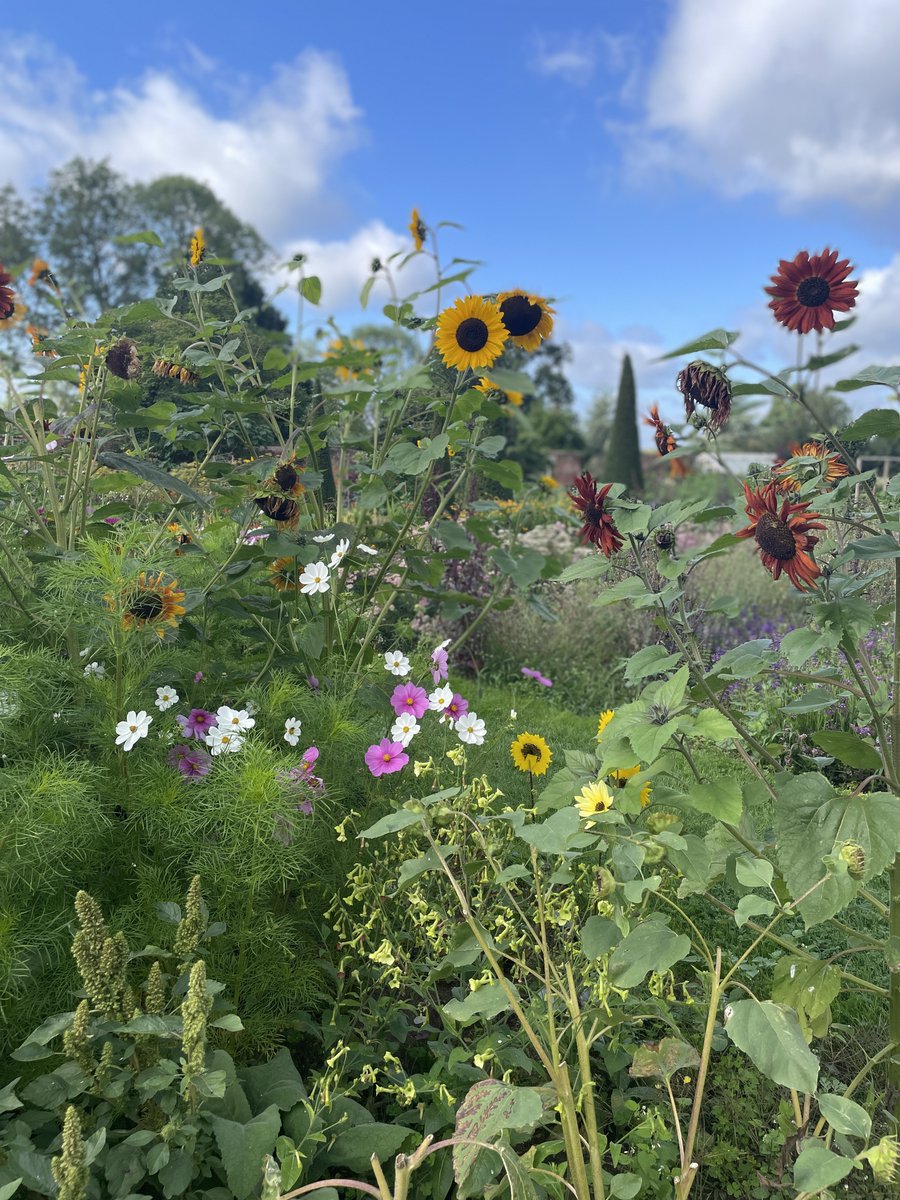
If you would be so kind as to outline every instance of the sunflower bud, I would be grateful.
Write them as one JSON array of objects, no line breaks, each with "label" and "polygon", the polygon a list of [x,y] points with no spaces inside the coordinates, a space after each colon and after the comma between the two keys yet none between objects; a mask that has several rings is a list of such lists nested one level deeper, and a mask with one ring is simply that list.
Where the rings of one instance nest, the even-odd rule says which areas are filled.
[{"label": "sunflower bud", "polygon": [[885,1136],[875,1145],[860,1153],[859,1158],[868,1161],[876,1181],[880,1183],[893,1183],[896,1177],[898,1165],[900,1161],[900,1144],[894,1136]]},{"label": "sunflower bud", "polygon": [[848,841],[841,846],[838,856],[841,862],[846,863],[848,875],[855,880],[859,880],[863,878],[865,872],[866,858],[864,849],[857,843]]},{"label": "sunflower bud", "polygon": [[674,526],[670,523],[665,523],[656,531],[655,538],[655,543],[658,549],[662,551],[671,551],[676,546],[676,538]]},{"label": "sunflower bud", "polygon": [[663,832],[679,822],[680,818],[674,813],[666,811],[654,811],[649,814],[647,820],[647,827],[649,832],[654,835]]},{"label": "sunflower bud", "polygon": [[705,423],[716,433],[723,428],[729,418],[732,394],[732,384],[722,369],[702,360],[695,360],[680,371],[676,379],[676,387],[683,394],[686,417],[690,420],[698,405],[710,411]]},{"label": "sunflower bud", "polygon": [[70,1104],[65,1114],[62,1136],[61,1154],[51,1159],[51,1171],[57,1186],[57,1200],[86,1200],[89,1171],[86,1162],[86,1152],[78,1110]]},{"label": "sunflower bud", "polygon": [[105,360],[108,370],[117,377],[127,381],[137,380],[141,377],[142,369],[134,340],[130,338],[123,338],[115,342],[108,352]]},{"label": "sunflower bud", "polygon": [[383,264],[378,256],[372,258],[371,265],[371,272],[373,275],[381,271]]},{"label": "sunflower bud", "polygon": [[666,855],[666,847],[656,843],[645,844],[645,853],[644,860],[645,864],[654,865],[662,861]]},{"label": "sunflower bud", "polygon": [[607,900],[614,892],[617,885],[615,878],[609,869],[600,866],[595,872],[594,878],[599,900]]}]

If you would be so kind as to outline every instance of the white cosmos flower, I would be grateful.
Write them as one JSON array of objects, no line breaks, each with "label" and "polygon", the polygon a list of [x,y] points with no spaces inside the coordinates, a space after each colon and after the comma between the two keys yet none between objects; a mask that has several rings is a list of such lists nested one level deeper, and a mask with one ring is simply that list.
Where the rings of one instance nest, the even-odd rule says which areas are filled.
[{"label": "white cosmos flower", "polygon": [[366,544],[358,542],[357,549],[371,556],[377,555],[377,549]]},{"label": "white cosmos flower", "polygon": [[317,543],[324,544],[333,541],[335,536],[332,532],[328,534],[313,535],[312,540]]},{"label": "white cosmos flower", "polygon": [[153,718],[144,710],[137,711],[130,710],[123,721],[118,722],[116,726],[116,745],[121,745],[124,751],[128,751],[135,745],[137,741],[147,736]]},{"label": "white cosmos flower", "polygon": [[176,690],[170,686],[164,686],[156,689],[157,695],[156,706],[162,713],[178,703],[180,698]]},{"label": "white cosmos flower", "polygon": [[441,712],[447,708],[453,699],[453,692],[451,688],[445,685],[436,689],[430,693],[428,697],[430,710]]},{"label": "white cosmos flower", "polygon": [[344,538],[339,541],[332,555],[329,564],[330,568],[333,570],[339,567],[344,557],[349,549],[349,539]]},{"label": "white cosmos flower", "polygon": [[296,746],[299,742],[301,731],[301,719],[292,717],[285,720],[285,726],[284,739],[290,746]]},{"label": "white cosmos flower", "polygon": [[476,712],[469,712],[455,723],[455,729],[461,741],[468,744],[481,745],[485,742],[486,728],[484,720],[478,718]]},{"label": "white cosmos flower", "polygon": [[411,715],[398,717],[395,721],[391,728],[390,733],[392,740],[399,742],[405,747],[408,746],[413,737],[420,731],[420,727],[415,717]]},{"label": "white cosmos flower", "polygon": [[239,751],[245,742],[240,733],[217,727],[211,727],[205,738],[205,742],[213,756],[218,756],[224,753],[233,753]]},{"label": "white cosmos flower", "polygon": [[96,678],[102,678],[105,674],[105,667],[97,661],[92,661],[84,667],[83,674],[85,678],[95,677]]},{"label": "white cosmos flower", "polygon": [[408,657],[400,651],[395,650],[384,653],[384,661],[385,669],[396,676],[404,677],[410,673],[410,663]]},{"label": "white cosmos flower", "polygon": [[247,709],[234,710],[227,706],[220,706],[216,712],[218,729],[232,733],[242,733],[255,725],[255,720],[249,713]]},{"label": "white cosmos flower", "polygon": [[329,570],[324,562],[316,562],[307,565],[298,577],[301,593],[308,595],[327,592],[329,588]]}]

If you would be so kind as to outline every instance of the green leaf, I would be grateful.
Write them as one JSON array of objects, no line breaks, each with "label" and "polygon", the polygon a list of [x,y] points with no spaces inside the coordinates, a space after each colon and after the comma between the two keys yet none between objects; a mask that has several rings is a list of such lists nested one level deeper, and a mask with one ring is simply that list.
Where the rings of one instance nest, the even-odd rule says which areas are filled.
[{"label": "green leaf", "polygon": [[618,987],[627,989],[637,986],[650,971],[664,972],[690,953],[690,940],[685,934],[677,934],[657,920],[648,918],[631,931],[615,949],[609,959],[608,969],[610,980]]},{"label": "green leaf", "polygon": [[680,662],[682,657],[680,653],[669,653],[664,646],[655,645],[644,647],[627,660],[624,676],[626,683],[633,683],[654,675],[666,674]]},{"label": "green leaf", "polygon": [[605,607],[627,599],[635,599],[647,597],[650,593],[644,583],[638,577],[628,576],[602,590],[591,602],[593,607]]},{"label": "green leaf", "polygon": [[322,293],[322,286],[320,278],[314,275],[302,277],[300,284],[300,290],[303,297],[314,305],[318,305],[321,299]]},{"label": "green leaf", "polygon": [[493,435],[483,439],[477,444],[476,449],[480,454],[490,458],[495,458],[498,453],[505,447],[507,440],[503,435]]},{"label": "green leaf", "polygon": [[772,987],[772,998],[775,1002],[788,1005],[796,1011],[807,1036],[824,1036],[830,1021],[830,1007],[840,991],[842,976],[840,967],[828,964],[816,958],[808,958],[789,953],[777,961],[775,968]]},{"label": "green leaf", "polygon": [[840,643],[841,629],[829,629],[820,633],[806,627],[790,631],[781,641],[780,649],[792,667],[800,668],[815,654],[834,649]]},{"label": "green leaf", "polygon": [[228,1185],[237,1200],[245,1200],[258,1188],[264,1155],[271,1152],[281,1128],[281,1119],[278,1107],[274,1103],[245,1125],[213,1115],[209,1116],[227,1178]]},{"label": "green leaf", "polygon": [[243,1023],[238,1015],[234,1013],[229,1013],[210,1023],[212,1028],[222,1029],[229,1032],[241,1032],[244,1028]]},{"label": "green leaf", "polygon": [[678,1071],[698,1067],[700,1060],[699,1054],[692,1046],[676,1038],[665,1037],[659,1042],[646,1043],[636,1049],[629,1071],[630,1076],[637,1078],[669,1078]]},{"label": "green leaf", "polygon": [[113,236],[111,240],[114,244],[126,245],[129,244],[145,244],[159,247],[163,247],[164,244],[159,235],[152,231],[141,231],[129,234]]},{"label": "green leaf", "polygon": [[717,328],[661,356],[659,359],[663,360],[710,349],[726,349],[734,343],[739,336],[739,331],[732,332]]},{"label": "green leaf", "polygon": [[744,853],[735,859],[735,874],[738,881],[742,886],[751,888],[764,887],[770,887],[774,873],[774,868],[768,860],[761,858],[753,858]]},{"label": "green leaf", "polygon": [[737,737],[737,731],[729,719],[723,714],[714,709],[702,709],[698,715],[690,719],[690,728],[685,731],[691,736],[702,737],[718,742],[729,740]]},{"label": "green leaf", "polygon": [[500,983],[492,982],[472,991],[462,1000],[451,1000],[444,1005],[442,1011],[453,1020],[465,1027],[480,1018],[489,1019],[510,1008],[509,1001]]},{"label": "green leaf", "polygon": [[740,898],[735,911],[735,922],[738,928],[742,928],[748,921],[757,916],[770,917],[774,913],[776,906],[773,900],[751,893]]},{"label": "green leaf", "polygon": [[743,806],[741,787],[738,781],[725,777],[720,777],[713,782],[692,785],[688,791],[678,795],[677,800],[689,807],[731,824],[736,824],[740,822]]},{"label": "green leaf", "polygon": [[[457,1112],[454,1134],[456,1138],[490,1142],[499,1134],[507,1129],[532,1130],[542,1118],[542,1102],[538,1092],[530,1088],[514,1087],[492,1078],[476,1082],[469,1090]],[[483,1195],[485,1186],[496,1173],[499,1166],[494,1157],[477,1146],[462,1141],[454,1145],[453,1154],[454,1176],[460,1197]]]},{"label": "green leaf", "polygon": [[516,493],[521,489],[524,483],[524,477],[521,466],[518,462],[506,459],[498,461],[486,459],[482,459],[477,464],[477,469],[479,473],[496,482],[511,492]]},{"label": "green leaf", "polygon": [[668,859],[672,866],[684,876],[679,886],[679,897],[705,891],[712,881],[713,875],[711,854],[703,838],[695,834],[682,834],[684,845],[682,849],[668,848]]},{"label": "green leaf", "polygon": [[882,765],[880,756],[872,743],[851,732],[837,731],[822,731],[811,735],[814,742],[830,756],[854,768],[865,770],[879,770]]},{"label": "green leaf", "polygon": [[827,1093],[823,1093],[816,1097],[820,1112],[836,1132],[865,1139],[869,1137],[871,1130],[871,1118],[862,1106],[846,1097]]},{"label": "green leaf", "polygon": [[502,390],[519,392],[526,396],[534,391],[534,381],[528,373],[513,371],[503,368],[498,368],[495,370],[491,369],[486,372],[492,383]]},{"label": "green leaf", "polygon": [[551,855],[558,855],[576,847],[594,844],[594,837],[582,831],[581,822],[577,809],[571,805],[554,813],[542,821],[525,825],[517,835],[528,844],[534,846],[539,853]]},{"label": "green leaf", "polygon": [[609,1196],[615,1200],[631,1200],[638,1195],[643,1185],[641,1176],[628,1172],[613,1175],[610,1180],[610,1187]]},{"label": "green leaf", "polygon": [[[778,800],[774,821],[778,845],[778,862],[791,894],[797,900],[827,874],[823,859],[838,852],[844,843],[853,842],[861,847],[864,856],[863,883],[882,873],[900,850],[900,803],[895,796],[885,793],[865,793],[858,796],[836,793],[823,775],[812,772],[803,775],[778,778]],[[857,885],[846,873],[835,872],[799,906],[807,926],[826,920],[841,910],[856,893]]]},{"label": "green leaf", "polygon": [[499,547],[493,547],[490,552],[490,556],[503,575],[508,575],[519,589],[524,590],[539,579],[546,561],[543,555],[534,550],[519,551],[516,558],[505,550]]},{"label": "green leaf", "polygon": [[597,579],[608,573],[610,568],[608,560],[597,554],[596,556],[588,556],[578,559],[565,568],[559,576],[559,581],[565,583],[585,579]]},{"label": "green leaf", "polygon": [[797,699],[788,704],[781,707],[781,711],[793,715],[797,715],[820,711],[834,707],[840,697],[822,687],[815,687]]},{"label": "green leaf", "polygon": [[618,926],[612,920],[598,915],[593,915],[586,920],[581,931],[582,948],[586,957],[590,960],[594,960],[607,953],[622,939],[622,933]]},{"label": "green leaf", "polygon": [[[900,388],[900,367],[892,366],[871,366],[846,379],[837,381],[833,386],[835,390],[848,391],[872,385],[882,385],[894,389]],[[856,439],[858,435],[848,435]]]},{"label": "green leaf", "polygon": [[792,1008],[769,1001],[760,1002],[754,999],[744,999],[727,1006],[725,1012],[725,1030],[732,1042],[747,1055],[758,1069],[768,1078],[779,1085],[802,1092],[816,1092],[819,1067],[818,1061],[807,1046],[796,1012]]},{"label": "green leaf", "polygon": [[0,1200],[10,1200],[24,1180],[20,1177],[0,1186]]},{"label": "green leaf", "polygon": [[798,1192],[815,1193],[832,1186],[847,1176],[854,1167],[853,1159],[838,1155],[829,1150],[821,1143],[817,1143],[806,1144],[795,1161],[793,1174],[794,1186]]},{"label": "green leaf", "polygon": [[397,832],[414,824],[422,822],[422,813],[412,812],[406,809],[402,809],[392,813],[388,814],[362,832],[359,836],[363,839],[373,839]]},{"label": "green leaf", "polygon": [[422,473],[435,461],[443,457],[449,444],[448,434],[439,434],[433,439],[425,438],[421,440],[421,445],[403,441],[397,442],[392,446],[385,460],[383,470],[399,474],[417,475]]},{"label": "green leaf", "polygon": [[342,1166],[357,1174],[371,1175],[371,1158],[374,1153],[381,1163],[394,1156],[409,1139],[416,1136],[414,1130],[400,1125],[373,1121],[340,1131],[324,1159],[330,1163]]},{"label": "green leaf", "polygon": [[143,479],[168,492],[174,492],[191,500],[199,506],[205,508],[210,507],[210,501],[182,480],[144,460],[111,451],[101,451],[96,458],[102,465],[118,471],[126,471]]}]

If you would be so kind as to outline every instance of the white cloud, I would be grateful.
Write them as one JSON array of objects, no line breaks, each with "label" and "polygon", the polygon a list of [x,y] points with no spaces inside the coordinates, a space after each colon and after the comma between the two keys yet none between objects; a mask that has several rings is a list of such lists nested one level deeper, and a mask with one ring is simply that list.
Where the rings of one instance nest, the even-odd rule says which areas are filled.
[{"label": "white cloud", "polygon": [[900,6],[893,0],[847,3],[843,0],[758,0],[742,5],[722,4],[720,0],[678,0],[647,90],[645,123],[633,136],[625,155],[632,169],[676,164],[714,180],[726,194],[737,195],[760,189],[772,191],[793,203],[836,198],[861,206],[884,203],[900,194],[900,73],[895,62],[900,38]]},{"label": "white cloud", "polygon": [[538,41],[533,60],[534,69],[540,74],[547,76],[557,76],[570,83],[577,85],[585,85],[593,74],[596,63],[596,56],[593,47],[578,39],[573,38],[561,43],[557,42],[552,44],[542,36]]},{"label": "white cloud", "polygon": [[568,373],[573,384],[582,396],[590,397],[599,393],[616,394],[624,355],[631,355],[638,392],[639,406],[646,404],[641,391],[645,389],[651,398],[647,404],[656,401],[659,388],[671,387],[675,372],[671,361],[655,362],[667,348],[657,330],[643,327],[630,328],[615,332],[594,320],[572,325],[563,320],[558,323],[557,337],[572,347],[573,357]]},{"label": "white cloud", "polygon": [[334,201],[328,196],[330,168],[358,140],[361,112],[354,104],[346,75],[335,58],[310,48],[274,70],[271,80],[255,89],[244,84],[224,116],[172,74],[151,70],[141,80],[101,92],[90,92],[72,61],[31,38],[8,40],[4,46],[4,105],[0,117],[0,181],[26,186],[40,183],[47,171],[75,156],[110,160],[112,166],[133,179],[146,180],[183,172],[209,185],[240,217],[253,223],[269,240],[282,240],[311,219],[322,218]]}]

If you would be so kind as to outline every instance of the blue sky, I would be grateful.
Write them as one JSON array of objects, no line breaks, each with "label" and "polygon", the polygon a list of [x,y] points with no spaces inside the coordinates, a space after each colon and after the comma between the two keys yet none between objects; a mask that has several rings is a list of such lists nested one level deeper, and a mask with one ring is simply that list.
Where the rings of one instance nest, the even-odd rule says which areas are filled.
[{"label": "blue sky", "polygon": [[[865,348],[846,369],[900,357],[896,314],[900,309],[900,74],[900,6],[893,0],[760,0],[738,7],[715,0],[650,0],[462,5],[330,3],[281,0],[238,8],[187,1],[128,6],[48,0],[30,14],[23,6],[1,20],[7,102],[0,114],[0,181],[32,186],[74,153],[109,158],[123,173],[147,179],[174,170],[202,178],[285,254],[304,248],[325,284],[324,308],[353,323],[353,300],[372,256],[402,246],[412,203],[431,221],[454,220],[466,228],[441,235],[445,252],[485,261],[473,284],[487,291],[518,285],[558,298],[559,331],[575,348],[573,374],[582,398],[615,386],[621,354],[632,352],[642,395],[675,413],[671,365],[652,361],[662,350],[716,325],[745,329],[746,348],[773,361],[794,349],[773,325],[761,290],[780,257],[835,244],[856,263],[862,280],[858,332]],[[419,266],[410,283],[425,281]]]}]

